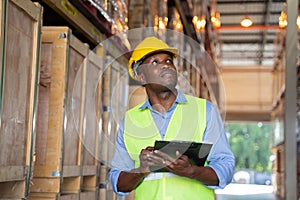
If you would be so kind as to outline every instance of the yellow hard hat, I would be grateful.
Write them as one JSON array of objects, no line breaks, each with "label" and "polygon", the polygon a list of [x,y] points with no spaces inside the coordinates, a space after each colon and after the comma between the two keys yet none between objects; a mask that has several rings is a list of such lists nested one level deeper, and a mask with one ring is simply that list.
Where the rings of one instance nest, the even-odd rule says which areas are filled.
[{"label": "yellow hard hat", "polygon": [[129,74],[132,78],[136,80],[137,76],[136,72],[135,71],[136,69],[142,62],[139,63],[139,61],[143,61],[144,57],[148,55],[157,52],[169,52],[173,54],[173,55],[175,59],[178,55],[178,50],[177,48],[173,48],[167,45],[166,43],[159,39],[153,36],[144,39],[142,42],[138,44],[132,53],[131,58],[130,57],[128,68]]}]

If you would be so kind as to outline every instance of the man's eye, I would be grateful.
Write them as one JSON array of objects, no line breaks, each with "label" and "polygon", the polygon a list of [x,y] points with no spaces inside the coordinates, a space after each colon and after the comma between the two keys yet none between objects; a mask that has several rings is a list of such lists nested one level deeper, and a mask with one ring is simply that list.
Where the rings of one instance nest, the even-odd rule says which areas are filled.
[{"label": "man's eye", "polygon": [[156,60],[152,61],[151,65],[152,64],[154,66],[155,66],[159,63],[157,62],[159,61]]},{"label": "man's eye", "polygon": [[173,60],[169,59],[167,59],[166,63],[169,64],[173,64]]}]

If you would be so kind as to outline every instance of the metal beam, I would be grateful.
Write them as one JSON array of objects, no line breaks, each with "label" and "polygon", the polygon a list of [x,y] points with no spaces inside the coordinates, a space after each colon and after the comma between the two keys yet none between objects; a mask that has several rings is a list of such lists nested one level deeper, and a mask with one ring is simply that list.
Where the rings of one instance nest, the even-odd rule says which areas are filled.
[{"label": "metal beam", "polygon": [[106,39],[106,36],[94,25],[75,7],[67,0],[63,1],[59,0],[41,0],[42,2],[46,4],[71,24],[87,38],[88,38],[88,40],[97,45],[98,44],[105,39]]},{"label": "metal beam", "polygon": [[[228,17],[237,16],[244,16],[245,14],[245,12],[234,12],[236,13],[222,11],[221,16],[224,17],[230,16]],[[257,16],[264,15],[264,13],[260,11],[249,11],[246,13],[250,16],[254,15]],[[273,15],[278,15],[278,17],[281,13],[281,9],[280,11],[270,11],[270,14]]]},{"label": "metal beam", "polygon": [[[256,40],[252,39],[254,40],[246,39],[248,40],[244,39],[239,39],[241,40],[233,39],[223,39],[222,43],[225,44],[230,45],[228,44],[233,44],[248,45],[248,44],[250,45],[257,44],[257,45],[261,43],[261,40]],[[274,40],[270,39],[268,39],[267,42],[269,44],[273,44],[274,42]]]},{"label": "metal beam", "polygon": [[225,118],[227,122],[230,121],[245,121],[247,122],[252,121],[256,122],[259,121],[270,122],[271,120],[271,113],[269,112],[260,112],[240,111],[234,111],[226,110],[226,118]]},{"label": "metal beam", "polygon": [[297,64],[298,48],[297,50],[298,39],[296,23],[296,19],[298,14],[298,1],[291,0],[287,0],[287,15],[288,21],[286,39],[286,63],[285,70],[286,68],[285,79],[286,84],[285,101],[284,132],[285,140],[284,149],[285,175],[284,183],[285,191],[285,199],[292,200],[297,200],[297,191],[298,187],[297,178],[298,178],[297,173],[297,109]]},{"label": "metal beam", "polygon": [[184,31],[186,35],[190,37],[199,43],[200,43],[198,39],[196,31],[193,22],[192,24],[192,20],[193,16],[191,15],[192,11],[190,9],[186,0],[173,0],[180,16],[183,26]]},{"label": "metal beam", "polygon": [[[256,31],[250,32],[243,32],[241,35],[241,31],[231,32],[225,32],[225,31],[221,33],[222,37],[226,36],[230,37],[228,36],[237,36],[239,37],[244,36],[242,37],[246,36],[244,37],[253,36],[260,36],[260,32]],[[275,37],[276,35],[276,31],[273,32],[269,31],[268,34],[270,36]]]},{"label": "metal beam", "polygon": [[[226,1],[222,0],[220,1],[221,0],[217,1],[218,6],[219,5],[234,4],[262,4],[266,2],[267,1],[269,0],[259,0],[247,1],[243,0],[239,1],[228,0]],[[274,2],[279,3],[283,3],[287,1],[283,0],[275,0]]]},{"label": "metal beam", "polygon": [[[261,37],[262,41],[259,52],[259,55],[261,55],[259,60],[258,63],[260,65],[262,64],[263,60],[264,49],[267,42],[267,33],[266,29],[263,29],[261,33]],[[269,24],[269,20],[271,4],[270,1],[272,0],[267,0],[267,2],[265,4],[265,9],[266,11],[264,17],[264,24],[265,26]]]},{"label": "metal beam", "polygon": [[[234,55],[236,56],[230,55],[223,55],[221,59],[220,57],[220,60],[228,59],[233,60],[250,60],[248,59],[254,60],[258,62],[261,58],[257,56],[246,56]],[[270,60],[274,58],[273,56],[265,56],[264,55],[263,60],[271,59]]]},{"label": "metal beam", "polygon": [[250,27],[246,28],[239,25],[233,26],[235,25],[229,26],[223,26],[223,25],[219,28],[215,30],[217,30],[221,31],[228,30],[275,30],[280,29],[278,25],[272,25],[274,26],[266,25],[254,25]]}]

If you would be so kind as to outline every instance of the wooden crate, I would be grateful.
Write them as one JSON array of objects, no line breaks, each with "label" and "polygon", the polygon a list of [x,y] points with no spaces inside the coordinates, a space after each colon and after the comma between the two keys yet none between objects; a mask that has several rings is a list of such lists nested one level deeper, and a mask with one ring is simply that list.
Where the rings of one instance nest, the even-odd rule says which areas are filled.
[{"label": "wooden crate", "polygon": [[81,167],[82,151],[81,139],[83,127],[85,86],[86,77],[85,76],[85,59],[89,51],[89,47],[81,42],[71,34],[71,30],[67,27],[43,27],[42,32],[41,60],[38,104],[37,125],[36,150],[36,162],[34,168],[34,175],[30,192],[30,198],[35,199],[46,197],[53,199],[60,199],[64,198],[75,199],[79,198],[82,171]]},{"label": "wooden crate", "polygon": [[42,6],[33,3],[29,0],[2,0],[0,4],[0,55],[1,67],[0,71],[1,79],[0,84],[1,88],[0,101],[1,118],[0,135],[0,199],[25,199],[28,194],[32,172],[34,133],[34,121],[36,104],[37,84],[39,56],[40,34],[42,15]]},{"label": "wooden crate", "polygon": [[98,176],[99,172],[98,165],[98,152],[99,128],[101,103],[102,75],[102,71],[103,59],[91,50],[86,60],[86,75],[87,79],[86,84],[85,109],[84,113],[85,119],[84,131],[82,140],[83,142],[82,150],[83,148],[82,167],[82,179],[80,199],[96,199],[98,191]]}]

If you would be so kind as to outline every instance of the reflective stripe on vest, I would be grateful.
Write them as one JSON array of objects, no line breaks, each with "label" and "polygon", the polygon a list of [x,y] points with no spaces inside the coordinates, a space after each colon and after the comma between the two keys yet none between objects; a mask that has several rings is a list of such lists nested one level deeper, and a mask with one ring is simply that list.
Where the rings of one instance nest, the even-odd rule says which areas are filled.
[{"label": "reflective stripe on vest", "polygon": [[[211,189],[206,187],[199,181],[175,175],[171,173],[150,173],[136,189],[135,194],[135,199],[152,200],[161,199],[166,200],[199,199],[203,199],[207,200],[214,199],[214,191]],[[179,140],[201,142],[206,125],[206,100],[186,95],[187,102],[178,104],[170,120],[165,136],[164,140]],[[154,145],[155,140],[162,140],[162,139],[153,119],[149,109],[139,110],[141,105],[138,105],[127,112],[125,117],[124,132],[124,142],[130,156],[135,162],[135,167],[139,167],[139,155],[142,149]]]}]

